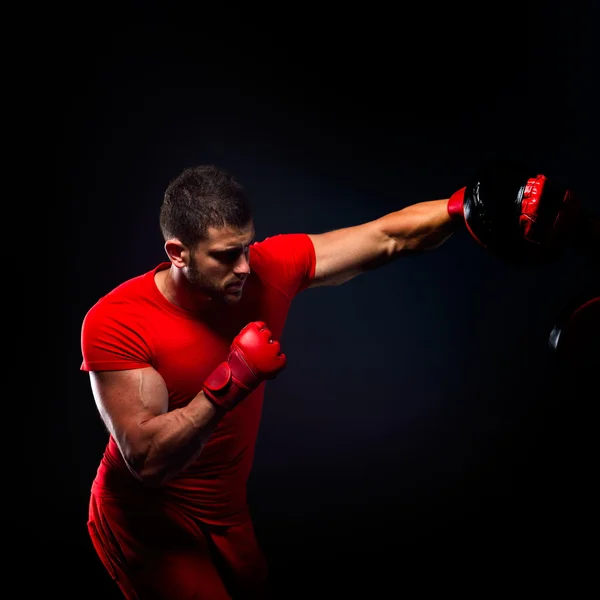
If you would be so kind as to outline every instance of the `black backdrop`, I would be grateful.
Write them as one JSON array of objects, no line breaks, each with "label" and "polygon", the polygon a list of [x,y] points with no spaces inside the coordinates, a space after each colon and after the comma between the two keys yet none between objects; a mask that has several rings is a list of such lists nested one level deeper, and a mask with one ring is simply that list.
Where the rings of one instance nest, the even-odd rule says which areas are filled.
[{"label": "black backdrop", "polygon": [[[149,269],[164,258],[157,213],[165,185],[185,166],[213,162],[237,174],[253,202],[258,237],[292,231],[317,232],[367,221],[417,201],[446,197],[464,184],[483,160],[515,157],[573,188],[598,212],[593,176],[597,164],[594,3],[553,1],[489,4],[310,6],[158,8],[143,4],[93,11],[64,25],[52,75],[58,108],[55,153],[59,200],[54,213],[63,230],[56,243],[64,244],[59,287],[65,291],[56,348],[58,392],[49,416],[51,451],[46,461],[51,478],[49,519],[28,525],[33,540],[43,539],[42,553],[56,565],[44,586],[67,598],[119,597],[91,550],[85,527],[89,488],[106,441],[85,374],[80,372],[80,321],[95,300],[123,280]],[[336,288],[310,289],[295,300],[282,342],[289,360],[285,375],[269,384],[249,491],[256,527],[270,561],[280,597],[340,597],[351,591],[369,597],[396,596],[433,585],[458,593],[471,588],[486,596],[498,588],[550,590],[580,585],[590,566],[587,544],[594,543],[594,429],[590,419],[594,393],[557,363],[547,346],[550,329],[561,308],[595,281],[592,260],[572,250],[552,266],[522,270],[492,258],[461,231],[435,252],[402,260]]]}]

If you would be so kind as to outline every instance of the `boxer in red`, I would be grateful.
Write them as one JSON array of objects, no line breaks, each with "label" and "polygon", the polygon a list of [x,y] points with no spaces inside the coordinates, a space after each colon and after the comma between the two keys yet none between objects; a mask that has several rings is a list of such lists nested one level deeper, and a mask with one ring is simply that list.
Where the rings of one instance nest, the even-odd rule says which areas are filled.
[{"label": "boxer in red", "polygon": [[81,326],[82,370],[89,373],[93,397],[110,436],[91,488],[88,528],[94,549],[127,600],[268,598],[267,566],[254,532],[246,497],[246,484],[251,470],[266,381],[275,378],[285,367],[287,359],[279,344],[291,302],[300,293],[310,287],[339,284],[401,256],[438,247],[463,223],[464,194],[418,203],[363,224],[316,235],[296,233],[278,235],[256,242],[250,208],[242,186],[229,174],[209,165],[184,170],[167,188],[159,216],[168,260],[114,288],[89,309]]}]

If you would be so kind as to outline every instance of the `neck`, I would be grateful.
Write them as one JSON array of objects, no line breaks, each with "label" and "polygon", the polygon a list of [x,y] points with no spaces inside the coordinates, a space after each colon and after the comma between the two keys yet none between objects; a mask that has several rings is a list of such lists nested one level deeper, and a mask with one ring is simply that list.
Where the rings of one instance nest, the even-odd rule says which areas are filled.
[{"label": "neck", "polygon": [[158,272],[155,276],[155,281],[159,290],[167,300],[176,306],[190,312],[196,312],[207,309],[213,305],[213,300],[207,295],[199,291],[192,288],[179,269],[171,265],[170,268]]}]

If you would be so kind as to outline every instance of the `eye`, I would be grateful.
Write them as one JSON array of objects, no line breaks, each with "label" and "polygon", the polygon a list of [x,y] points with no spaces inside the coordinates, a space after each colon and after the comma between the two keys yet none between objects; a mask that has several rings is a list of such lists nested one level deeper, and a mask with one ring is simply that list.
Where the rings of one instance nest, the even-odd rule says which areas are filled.
[{"label": "eye", "polygon": [[235,262],[242,251],[238,249],[234,249],[232,250],[217,252],[213,253],[213,256],[222,262]]}]

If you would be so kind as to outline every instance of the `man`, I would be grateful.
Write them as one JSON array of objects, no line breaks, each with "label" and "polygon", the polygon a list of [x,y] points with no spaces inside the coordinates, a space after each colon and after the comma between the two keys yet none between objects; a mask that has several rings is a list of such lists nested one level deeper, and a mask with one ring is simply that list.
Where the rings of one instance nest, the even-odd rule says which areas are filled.
[{"label": "man", "polygon": [[88,312],[82,325],[82,370],[88,372],[95,401],[110,436],[92,486],[87,527],[99,557],[127,600],[263,598],[267,592],[267,567],[255,536],[246,500],[246,485],[251,468],[266,381],[279,375],[288,360],[278,344],[293,297],[311,287],[340,284],[403,255],[436,249],[463,223],[464,188],[449,198],[417,203],[364,224],[320,234],[280,234],[256,243],[251,212],[242,186],[229,174],[211,165],[186,169],[167,187],[159,216],[168,261],[122,284],[99,300]]}]

